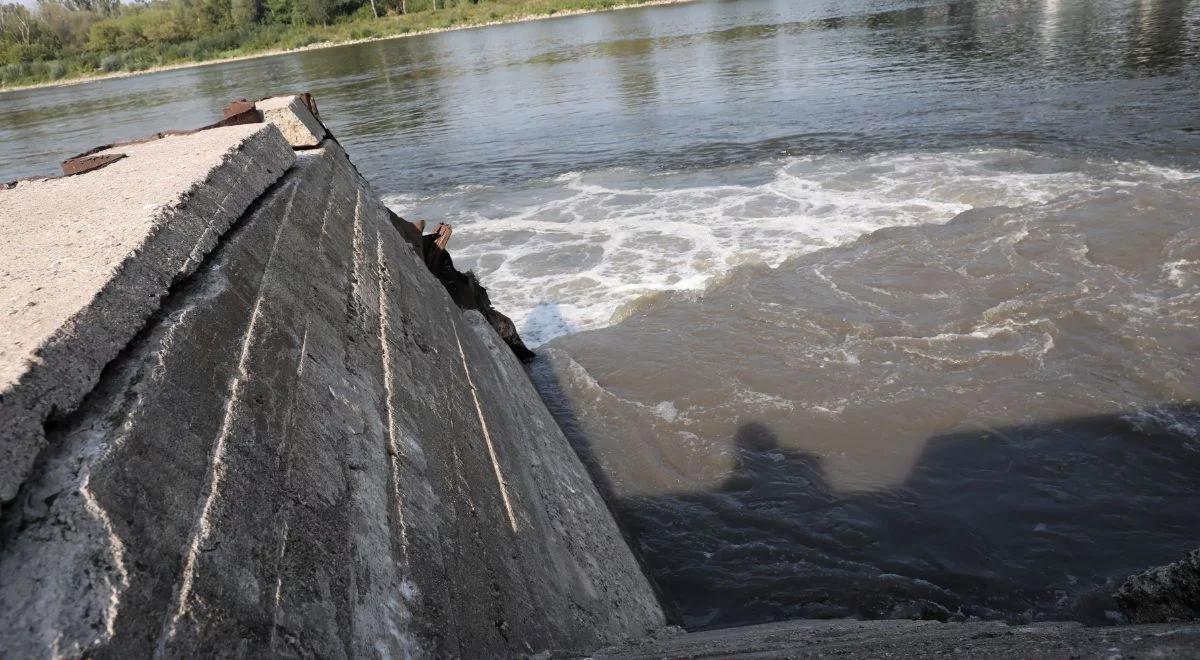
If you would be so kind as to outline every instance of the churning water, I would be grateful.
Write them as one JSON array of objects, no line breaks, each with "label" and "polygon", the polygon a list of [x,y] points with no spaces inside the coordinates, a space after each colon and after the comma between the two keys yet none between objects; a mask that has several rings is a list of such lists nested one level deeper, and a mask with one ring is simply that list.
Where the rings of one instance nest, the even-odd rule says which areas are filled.
[{"label": "churning water", "polygon": [[1159,180],[1086,187],[1047,202],[967,211],[947,223],[880,230],[849,244],[786,260],[776,269],[743,267],[698,295],[674,295],[653,302],[616,326],[561,339],[544,348],[538,376],[564,423],[599,470],[664,589],[692,626],[786,617],[833,616],[1111,620],[1113,581],[1194,547],[1200,527],[1200,411],[1194,405],[1200,384],[1200,225],[1195,217],[1200,178],[1161,172]]},{"label": "churning water", "polygon": [[[720,123],[703,117],[682,131],[726,136],[653,161],[631,145],[631,165],[608,164],[506,185],[469,184],[417,199],[395,198],[401,209],[459,221],[458,260],[476,269],[542,354],[534,375],[555,413],[597,475],[667,598],[688,626],[714,626],[782,618],[835,616],[1120,621],[1109,595],[1127,574],[1181,555],[1200,541],[1200,179],[1195,128],[1200,118],[1200,5],[1186,3],[997,2],[881,10],[869,4],[830,5],[824,19],[725,29],[715,56],[706,47],[714,33],[656,40],[656,48],[686,50],[697,61],[746,58]],[[781,118],[796,133],[740,142],[723,127],[751,121],[744,113],[777,129]],[[762,21],[780,6],[759,3]]]},{"label": "churning water", "polygon": [[[1015,148],[891,153],[848,156],[836,153],[787,158],[765,163],[649,175],[634,170],[612,169],[568,173],[516,189],[496,190],[466,187],[423,202],[420,215],[459,218],[464,229],[454,252],[460,264],[473,268],[494,291],[504,310],[518,320],[526,341],[536,345],[568,333],[610,325],[655,300],[654,292],[703,289],[737,266],[756,264],[776,266],[788,257],[846,243],[883,227],[945,223],[968,209],[1047,202],[1073,192],[1165,184],[1190,178],[1188,172],[1140,163],[1054,158]],[[403,200],[393,197],[393,205],[404,208]]]},{"label": "churning water", "polygon": [[688,626],[709,626],[801,616],[1118,620],[1108,593],[1128,573],[1175,558],[1200,543],[1200,36],[1200,3],[1193,0],[1001,0],[945,3],[898,0],[712,0],[361,45],[57,89],[0,95],[0,180],[47,170],[59,158],[101,143],[210,120],[227,100],[310,88],[358,165],[402,215],[452,223],[457,265],[473,268],[540,353],[533,374],[563,426],[593,469],[667,599]]}]

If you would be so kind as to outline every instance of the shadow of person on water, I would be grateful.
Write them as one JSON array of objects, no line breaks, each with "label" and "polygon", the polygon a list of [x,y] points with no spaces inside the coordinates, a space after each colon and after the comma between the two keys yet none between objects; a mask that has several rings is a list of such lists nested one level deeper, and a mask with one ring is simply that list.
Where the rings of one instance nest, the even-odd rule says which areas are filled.
[{"label": "shadow of person on water", "polygon": [[627,454],[593,442],[570,401],[546,365],[534,363],[537,386],[602,492],[677,623],[689,628],[721,627],[795,618],[909,618],[957,620],[973,617],[1011,621],[1075,620],[1094,625],[1121,621],[1111,592],[1131,573],[1174,560],[1196,546],[1200,524],[1200,407],[1189,404],[1164,405],[1116,413],[948,432],[931,437],[903,482],[876,490],[842,492],[832,487],[820,455],[782,446],[775,430],[759,422],[740,423],[731,437],[732,468],[715,488],[619,496],[609,477]]}]

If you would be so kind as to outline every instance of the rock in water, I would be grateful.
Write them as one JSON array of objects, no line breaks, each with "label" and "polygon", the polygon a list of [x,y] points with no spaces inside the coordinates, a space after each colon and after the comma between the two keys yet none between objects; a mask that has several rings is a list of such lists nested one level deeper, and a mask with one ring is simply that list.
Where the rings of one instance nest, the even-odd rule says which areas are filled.
[{"label": "rock in water", "polygon": [[1179,561],[1144,571],[1128,578],[1116,592],[1115,597],[1123,613],[1136,623],[1153,623],[1175,621],[1200,620],[1200,549],[1196,549]]}]

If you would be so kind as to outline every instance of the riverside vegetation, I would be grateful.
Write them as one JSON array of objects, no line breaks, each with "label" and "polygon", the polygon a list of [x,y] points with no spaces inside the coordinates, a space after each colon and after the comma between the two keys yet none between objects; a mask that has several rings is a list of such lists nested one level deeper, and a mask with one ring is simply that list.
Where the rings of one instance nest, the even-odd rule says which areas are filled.
[{"label": "riverside vegetation", "polygon": [[646,3],[652,0],[156,0],[122,3],[117,0],[40,0],[34,9],[16,3],[0,4],[0,88],[58,81],[301,48],[320,43],[337,43],[579,11],[599,10]]}]

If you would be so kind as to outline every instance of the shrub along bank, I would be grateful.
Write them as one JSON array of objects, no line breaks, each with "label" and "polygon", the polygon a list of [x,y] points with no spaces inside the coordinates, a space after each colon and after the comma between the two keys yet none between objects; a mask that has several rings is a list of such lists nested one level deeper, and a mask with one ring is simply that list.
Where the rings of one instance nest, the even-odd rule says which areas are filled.
[{"label": "shrub along bank", "polygon": [[289,50],[326,42],[335,43],[556,14],[565,11],[596,10],[644,3],[651,0],[156,0],[125,4],[113,0],[40,0],[34,9],[18,4],[0,4],[0,88],[234,57],[278,50]]}]

